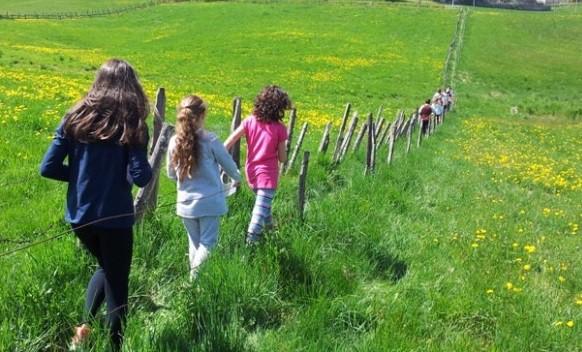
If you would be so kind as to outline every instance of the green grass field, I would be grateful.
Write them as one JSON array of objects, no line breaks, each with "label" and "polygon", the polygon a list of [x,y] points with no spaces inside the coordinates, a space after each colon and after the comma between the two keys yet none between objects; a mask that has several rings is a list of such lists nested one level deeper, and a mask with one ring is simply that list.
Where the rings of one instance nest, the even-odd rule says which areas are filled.
[{"label": "green grass field", "polygon": [[[311,155],[306,223],[298,222],[295,208],[297,170],[284,177],[274,205],[279,227],[253,255],[242,243],[253,200],[249,189],[229,200],[230,214],[223,219],[219,246],[194,285],[187,282],[187,240],[180,220],[173,215],[174,185],[162,176],[159,208],[154,217],[137,227],[130,287],[130,307],[125,350],[288,351],[582,351],[582,261],[581,257],[582,185],[580,99],[581,74],[576,43],[582,28],[582,15],[569,11],[543,14],[484,10],[470,11],[455,85],[460,99],[455,111],[437,133],[405,158],[402,142],[396,145],[396,158],[391,168],[385,164],[386,148],[381,149],[376,175],[363,177],[364,150],[334,168],[326,156]],[[61,232],[65,186],[39,177],[36,169],[62,114],[89,87],[95,70],[108,57],[124,57],[136,67],[151,99],[158,85],[168,89],[168,118],[173,121],[173,108],[181,96],[195,91],[210,102],[209,128],[226,138],[232,96],[242,95],[248,113],[253,96],[264,84],[277,83],[286,88],[297,106],[299,119],[311,123],[306,148],[315,153],[323,124],[331,120],[337,125],[348,100],[362,116],[384,104],[386,118],[392,119],[401,107],[408,113],[439,86],[445,57],[459,13],[446,9],[316,4],[183,3],[161,6],[115,16],[63,21],[1,21],[0,55],[0,253],[19,246],[15,241],[36,241]],[[0,259],[3,282],[0,287],[0,351],[62,351],[82,313],[84,291],[94,264],[70,236]],[[100,327],[87,350],[103,351],[108,340]]]}]

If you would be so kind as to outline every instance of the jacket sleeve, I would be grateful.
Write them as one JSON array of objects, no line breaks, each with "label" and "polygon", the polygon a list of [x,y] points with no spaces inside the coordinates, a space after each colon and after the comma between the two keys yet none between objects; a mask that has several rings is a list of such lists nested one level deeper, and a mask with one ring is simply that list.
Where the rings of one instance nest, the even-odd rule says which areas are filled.
[{"label": "jacket sleeve", "polygon": [[152,170],[150,165],[148,161],[147,152],[147,148],[140,146],[133,146],[129,148],[128,173],[134,183],[139,187],[145,187],[149,183],[152,178]]},{"label": "jacket sleeve", "polygon": [[217,138],[213,139],[211,144],[213,153],[218,163],[228,175],[230,177],[237,182],[241,180],[241,176],[236,164],[233,160],[231,156],[228,152],[223,144]]},{"label": "jacket sleeve", "polygon": [[69,182],[69,166],[63,163],[65,159],[68,155],[70,142],[64,135],[63,123],[57,128],[57,129],[51,144],[44,156],[40,166],[40,174],[44,177],[65,182]]},{"label": "jacket sleeve", "polygon": [[175,181],[177,181],[177,175],[175,167],[173,166],[171,162],[171,158],[175,145],[175,140],[173,136],[170,140],[166,158],[166,164],[167,176],[171,179]]}]

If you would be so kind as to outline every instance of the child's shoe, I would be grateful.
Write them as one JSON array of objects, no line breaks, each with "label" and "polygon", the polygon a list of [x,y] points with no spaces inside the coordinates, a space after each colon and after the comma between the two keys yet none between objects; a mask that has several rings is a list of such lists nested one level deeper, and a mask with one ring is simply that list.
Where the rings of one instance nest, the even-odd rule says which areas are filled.
[{"label": "child's shoe", "polygon": [[71,342],[69,348],[70,351],[75,351],[79,349],[88,338],[92,332],[87,324],[83,324],[80,326],[75,327],[74,331],[74,335],[71,340]]}]

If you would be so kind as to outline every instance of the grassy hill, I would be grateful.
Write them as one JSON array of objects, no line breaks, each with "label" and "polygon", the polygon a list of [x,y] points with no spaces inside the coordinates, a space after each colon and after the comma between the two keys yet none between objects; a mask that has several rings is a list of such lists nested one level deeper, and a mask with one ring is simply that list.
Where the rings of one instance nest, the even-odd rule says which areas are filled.
[{"label": "grassy hill", "polygon": [[[242,243],[253,200],[248,189],[229,201],[230,214],[223,219],[219,246],[194,285],[187,282],[186,237],[180,221],[173,215],[174,186],[162,176],[160,207],[156,216],[137,228],[130,290],[132,306],[126,336],[126,350],[285,351],[370,351],[581,350],[579,334],[582,323],[582,281],[579,226],[582,221],[581,126],[575,102],[579,100],[580,66],[576,64],[576,36],[582,29],[580,13],[536,14],[480,10],[470,12],[456,82],[459,99],[457,110],[435,136],[405,158],[398,143],[394,165],[385,165],[386,149],[380,150],[378,170],[373,177],[363,177],[364,151],[333,168],[327,157],[312,155],[306,223],[300,223],[295,215],[296,169],[283,179],[275,204],[279,229],[253,254]],[[324,123],[331,120],[337,123],[347,100],[363,115],[384,103],[388,120],[401,108],[412,109],[439,85],[446,51],[455,28],[458,12],[447,10],[343,5],[206,3],[166,5],[113,17],[60,21],[0,21],[0,32],[13,34],[0,37],[0,176],[0,251],[17,247],[15,241],[44,239],[67,228],[61,221],[65,187],[37,176],[36,169],[60,116],[87,89],[96,68],[109,57],[125,57],[137,68],[151,98],[157,86],[165,86],[169,94],[168,117],[180,97],[194,91],[210,101],[209,128],[224,138],[228,132],[231,97],[242,95],[247,113],[253,96],[265,83],[279,83],[288,89],[297,106],[299,119],[311,123],[306,148],[314,152]],[[0,350],[62,350],[81,313],[84,288],[94,265],[70,236],[0,259],[3,282],[0,286]],[[92,348],[101,351],[107,340],[99,329]]]}]

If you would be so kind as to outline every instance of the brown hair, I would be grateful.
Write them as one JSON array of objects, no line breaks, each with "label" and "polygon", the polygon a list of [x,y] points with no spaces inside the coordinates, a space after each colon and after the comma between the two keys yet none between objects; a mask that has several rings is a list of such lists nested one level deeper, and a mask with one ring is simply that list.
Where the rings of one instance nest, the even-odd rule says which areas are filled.
[{"label": "brown hair", "polygon": [[198,130],[202,126],[202,122],[206,113],[207,108],[206,104],[199,96],[191,95],[184,98],[179,105],[178,108],[176,123],[176,132],[175,147],[172,154],[171,161],[173,167],[177,168],[178,178],[181,181],[188,177],[192,177],[192,172],[197,169],[200,155],[200,150]]},{"label": "brown hair", "polygon": [[117,59],[111,59],[103,64],[97,72],[95,80],[86,96],[70,109],[65,117],[64,127],[65,135],[81,142],[90,143],[104,141],[114,141],[120,144],[134,146],[147,144],[147,126],[145,121],[149,111],[148,101],[136,73],[128,62]]},{"label": "brown hair", "polygon": [[267,122],[275,122],[283,119],[285,110],[291,108],[291,101],[287,93],[279,87],[275,85],[269,85],[262,90],[256,97],[254,103],[254,108],[253,113],[257,120]]}]

